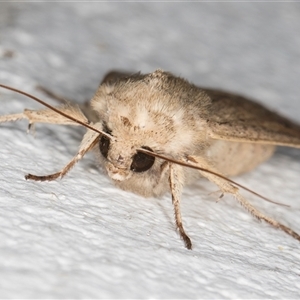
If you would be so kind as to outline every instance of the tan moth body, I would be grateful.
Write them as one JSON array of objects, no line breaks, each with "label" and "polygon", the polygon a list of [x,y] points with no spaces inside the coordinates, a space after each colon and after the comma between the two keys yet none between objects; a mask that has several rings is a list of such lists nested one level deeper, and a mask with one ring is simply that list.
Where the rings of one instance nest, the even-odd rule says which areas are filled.
[{"label": "tan moth body", "polygon": [[233,194],[238,202],[257,218],[265,221],[289,234],[300,241],[300,237],[296,232],[261,213],[242,197],[236,185],[231,181],[219,175],[234,176],[251,170],[272,155],[276,145],[280,145],[300,148],[300,126],[268,110],[259,104],[239,96],[219,91],[198,88],[188,82],[169,73],[158,70],[147,75],[137,74],[131,75],[112,72],[105,77],[91,101],[89,109],[82,109],[72,103],[58,108],[62,115],[50,108],[38,111],[25,110],[24,113],[0,117],[0,122],[13,121],[26,118],[30,124],[39,122],[68,125],[81,125],[88,124],[89,128],[83,138],[78,152],[70,162],[59,172],[45,176],[27,175],[26,179],[41,180],[53,180],[64,175],[90,150],[94,150],[99,162],[117,187],[148,197],[158,196],[170,191],[174,207],[176,224],[187,248],[191,249],[192,244],[183,227],[180,209],[180,202],[183,186],[203,176],[217,185],[221,192]]}]

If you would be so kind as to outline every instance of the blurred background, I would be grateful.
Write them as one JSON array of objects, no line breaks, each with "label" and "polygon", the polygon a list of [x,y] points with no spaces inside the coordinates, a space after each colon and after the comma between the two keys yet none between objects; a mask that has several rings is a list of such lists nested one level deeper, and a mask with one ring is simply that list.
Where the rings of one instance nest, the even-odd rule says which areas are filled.
[{"label": "blurred background", "polygon": [[184,77],[200,85],[222,88],[240,92],[270,102],[276,106],[280,103],[280,108],[284,111],[289,104],[296,100],[299,93],[298,81],[299,77],[299,51],[300,37],[298,33],[299,27],[299,3],[171,3],[167,2],[141,3],[11,3],[1,3],[1,71],[8,70],[16,77],[30,77],[47,86],[59,86],[67,95],[72,93],[83,97],[92,94],[104,73],[111,69],[120,69],[147,72],[160,68]]}]

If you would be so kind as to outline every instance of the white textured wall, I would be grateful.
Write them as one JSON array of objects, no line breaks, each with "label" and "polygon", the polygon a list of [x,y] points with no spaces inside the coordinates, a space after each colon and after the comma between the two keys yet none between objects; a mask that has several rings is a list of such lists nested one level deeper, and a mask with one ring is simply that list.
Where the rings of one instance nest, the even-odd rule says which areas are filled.
[{"label": "white textured wall", "polygon": [[[36,126],[35,137],[26,134],[26,122],[0,125],[1,148],[0,153],[0,298],[258,298],[300,298],[300,243],[287,235],[255,220],[229,196],[216,204],[216,187],[205,181],[185,189],[182,205],[182,212],[186,229],[193,241],[194,249],[187,251],[174,228],[173,211],[169,194],[161,199],[147,199],[116,189],[94,164],[93,156],[89,155],[63,180],[47,183],[28,182],[24,180],[25,173],[47,174],[59,170],[75,153],[83,131],[59,126]],[[197,84],[234,91],[253,97],[299,122],[300,99],[300,3],[25,3],[1,2],[0,7],[0,82],[31,92],[53,102],[35,90],[35,85],[40,84],[68,98],[83,102],[91,97],[104,73],[113,68],[146,72],[161,68],[187,78]],[[280,149],[272,159],[250,174],[239,177],[237,181],[272,199],[290,204],[290,208],[273,205],[246,194],[247,198],[269,215],[300,232],[300,150]],[[25,108],[40,107],[33,101],[0,89],[0,114],[19,112]],[[13,51],[13,56],[8,58],[8,51]]]}]

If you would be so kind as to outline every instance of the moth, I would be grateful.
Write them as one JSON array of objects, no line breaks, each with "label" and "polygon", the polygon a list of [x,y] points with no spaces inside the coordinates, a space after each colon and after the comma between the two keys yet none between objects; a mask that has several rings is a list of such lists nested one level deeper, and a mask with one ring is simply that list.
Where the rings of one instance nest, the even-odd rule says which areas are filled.
[{"label": "moth", "polygon": [[1,116],[0,122],[16,121],[22,119],[27,119],[30,126],[35,123],[45,123],[86,126],[87,130],[76,154],[65,167],[56,173],[44,176],[28,174],[24,178],[39,181],[48,181],[63,177],[89,151],[93,150],[99,163],[116,186],[120,188],[146,197],[159,196],[167,192],[171,193],[176,225],[180,235],[188,249],[192,249],[192,243],[183,226],[180,205],[183,186],[203,177],[217,185],[222,195],[226,193],[233,195],[236,200],[257,219],[262,220],[283,231],[300,241],[300,235],[286,226],[267,216],[254,207],[240,194],[239,185],[226,177],[234,176],[250,171],[272,155],[276,146],[284,146],[300,148],[300,126],[257,103],[241,96],[217,90],[199,88],[183,79],[161,70],[147,74],[130,74],[111,71],[105,76],[90,103],[84,107],[71,103],[53,107],[39,99],[26,93],[4,85],[0,86],[28,96],[46,106],[46,109],[38,110],[25,109],[23,113]]}]

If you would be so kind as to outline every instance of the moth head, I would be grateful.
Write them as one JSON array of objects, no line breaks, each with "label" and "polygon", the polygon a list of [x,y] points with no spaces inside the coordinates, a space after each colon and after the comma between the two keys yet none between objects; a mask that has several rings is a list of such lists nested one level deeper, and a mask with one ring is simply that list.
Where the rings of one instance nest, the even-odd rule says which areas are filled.
[{"label": "moth head", "polygon": [[155,153],[160,147],[154,135],[149,132],[148,128],[138,126],[133,124],[135,119],[125,117],[119,112],[115,113],[110,113],[105,120],[102,127],[105,132],[112,136],[112,138],[102,135],[99,140],[98,149],[101,163],[106,170],[110,178],[116,181],[125,181],[131,179],[141,178],[155,176],[159,174],[160,162],[155,157],[145,153],[140,152],[139,149],[144,149]]},{"label": "moth head", "polygon": [[[142,173],[147,171],[151,169],[155,161],[155,157],[148,155],[148,154],[137,151],[130,143],[122,141],[115,141],[103,135],[102,135],[99,141],[99,149],[102,156],[105,161],[104,164],[109,176],[114,180],[118,181],[122,181],[128,179],[135,173]],[[149,151],[153,151],[150,147],[142,146],[142,148]]]},{"label": "moth head", "polygon": [[[101,161],[111,178],[116,181],[123,182],[139,178],[142,183],[150,178],[153,185],[159,178],[164,161],[138,151],[138,149],[145,149],[160,154],[165,154],[170,157],[181,157],[190,151],[192,147],[198,147],[202,132],[195,134],[195,127],[200,128],[205,124],[206,116],[200,119],[201,107],[207,106],[208,100],[201,91],[184,80],[173,76],[169,73],[161,71],[144,75],[138,74],[102,83],[91,102],[93,108],[98,115],[99,121],[103,126],[104,131],[112,135],[113,139],[102,136],[99,142],[99,153]],[[201,101],[200,108],[196,111],[192,102],[197,101],[198,97]],[[203,140],[205,140],[205,131],[203,131]]]}]

